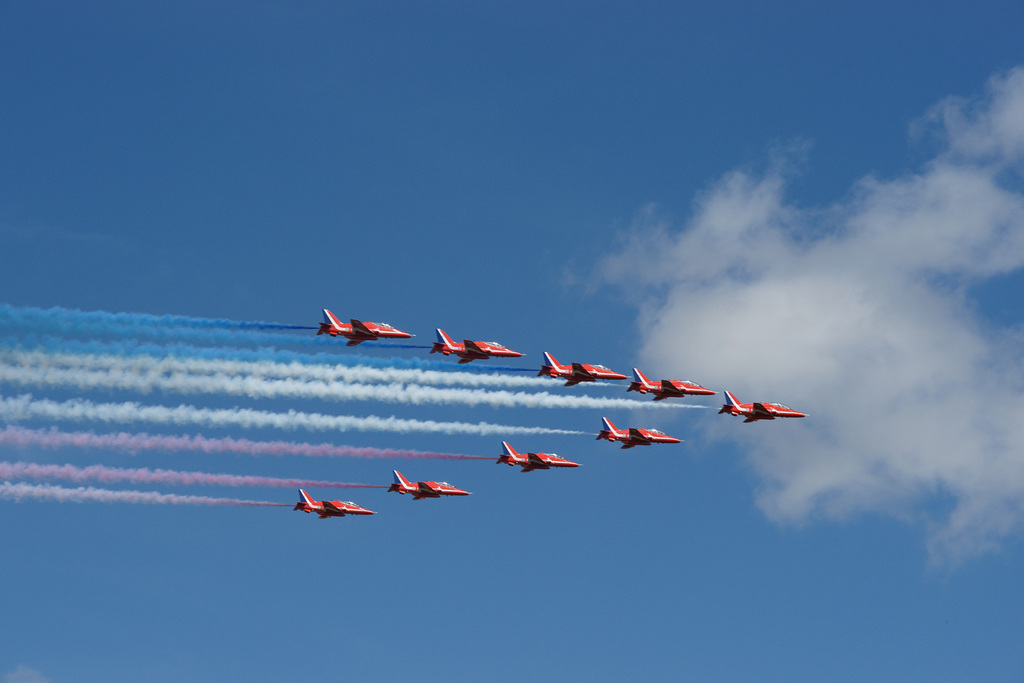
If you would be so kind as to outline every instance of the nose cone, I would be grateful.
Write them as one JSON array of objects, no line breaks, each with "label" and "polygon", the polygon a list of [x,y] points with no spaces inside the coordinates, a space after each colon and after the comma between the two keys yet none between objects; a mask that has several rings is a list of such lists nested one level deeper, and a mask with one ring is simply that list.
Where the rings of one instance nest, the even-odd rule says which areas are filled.
[{"label": "nose cone", "polygon": [[399,338],[410,338],[415,335],[396,329],[392,336]]},{"label": "nose cone", "polygon": [[367,509],[357,505],[357,509],[353,510],[352,514],[365,515],[371,515],[376,514],[375,512]]},{"label": "nose cone", "polygon": [[608,375],[607,379],[624,380],[629,378],[626,375],[616,372],[612,372]]},{"label": "nose cone", "polygon": [[466,496],[471,495],[471,492],[456,488],[454,488],[453,492],[452,490],[452,495]]}]

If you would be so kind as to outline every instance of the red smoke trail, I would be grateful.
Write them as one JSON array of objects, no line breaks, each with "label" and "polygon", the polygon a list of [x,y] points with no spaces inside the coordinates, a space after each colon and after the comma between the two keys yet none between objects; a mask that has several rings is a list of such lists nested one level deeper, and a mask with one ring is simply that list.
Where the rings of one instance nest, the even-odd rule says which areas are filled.
[{"label": "red smoke trail", "polygon": [[388,449],[277,441],[254,441],[246,439],[208,438],[201,436],[171,436],[127,433],[99,434],[92,432],[63,432],[54,427],[47,430],[34,430],[8,425],[0,434],[0,445],[24,446],[101,448],[133,452],[149,450],[168,451],[189,451],[207,453],[226,453],[285,456],[388,458],[467,460],[479,459],[494,460],[490,457],[398,449]]},{"label": "red smoke trail", "polygon": [[172,470],[139,468],[118,468],[96,465],[81,468],[71,465],[51,465],[21,462],[17,463],[0,462],[0,479],[13,479],[60,480],[78,483],[86,481],[98,481],[106,484],[122,482],[141,483],[155,483],[183,485],[258,486],[301,488],[388,488],[387,486],[314,480],[219,474],[190,471],[186,472]]},{"label": "red smoke trail", "polygon": [[107,490],[90,487],[67,488],[46,484],[33,485],[20,483],[0,482],[0,500],[9,500],[20,501],[26,499],[45,500],[61,502],[103,502],[107,503],[122,502],[126,503],[225,506],[266,507],[292,507],[292,503],[282,503],[213,497],[169,494],[164,494],[156,492]]}]

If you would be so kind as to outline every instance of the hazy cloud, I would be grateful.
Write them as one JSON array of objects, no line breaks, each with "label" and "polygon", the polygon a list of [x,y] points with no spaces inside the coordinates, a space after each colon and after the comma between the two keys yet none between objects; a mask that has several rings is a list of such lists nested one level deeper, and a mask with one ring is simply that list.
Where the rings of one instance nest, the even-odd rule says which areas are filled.
[{"label": "hazy cloud", "polygon": [[1024,526],[1024,441],[1021,361],[1024,341],[1015,330],[996,329],[977,316],[966,293],[969,286],[1024,266],[1024,195],[1020,192],[1024,141],[1024,68],[993,78],[983,98],[944,100],[915,125],[938,136],[943,149],[916,174],[889,180],[868,177],[858,182],[844,202],[824,208],[803,208],[787,202],[785,159],[760,172],[743,170],[730,173],[697,199],[693,216],[678,230],[647,207],[637,220],[625,250],[601,265],[604,278],[639,293],[642,363],[663,376],[691,376],[712,388],[732,390],[742,400],[782,401],[811,415],[803,421],[748,424],[723,416],[709,427],[708,437],[735,439],[748,447],[748,459],[761,478],[758,504],[775,521],[798,522],[817,516],[839,518],[871,510],[925,523],[932,560],[949,562],[992,547]]},{"label": "hazy cloud", "polygon": [[24,665],[19,665],[14,671],[4,674],[3,679],[3,683],[50,683],[51,679],[45,676],[40,672]]}]

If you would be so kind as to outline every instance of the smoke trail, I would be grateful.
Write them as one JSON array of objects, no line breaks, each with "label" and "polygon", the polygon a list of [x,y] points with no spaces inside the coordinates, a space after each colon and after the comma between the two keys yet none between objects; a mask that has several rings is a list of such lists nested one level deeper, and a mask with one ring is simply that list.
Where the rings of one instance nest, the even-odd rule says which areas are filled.
[{"label": "smoke trail", "polygon": [[[534,372],[534,368],[511,367],[479,364],[471,365],[459,365],[449,362],[414,358],[384,358],[353,353],[333,353],[319,352],[310,354],[264,346],[255,349],[230,347],[201,347],[178,342],[164,345],[130,339],[116,341],[76,340],[33,332],[20,341],[10,337],[0,338],[0,347],[17,349],[27,347],[38,347],[50,351],[70,351],[78,353],[111,354],[121,356],[134,356],[143,355],[200,358],[215,360],[233,359],[255,361],[272,361],[282,363],[319,364],[331,366],[363,366],[375,368],[398,368],[436,371],[447,374],[470,376],[474,374],[486,375],[503,371]],[[235,344],[245,340],[236,335],[218,341]],[[345,348],[314,338],[316,344],[337,349]],[[259,338],[256,342],[270,344],[270,340]]]},{"label": "smoke trail", "polygon": [[259,344],[294,344],[326,347],[337,346],[337,341],[314,335],[289,335],[275,330],[319,329],[302,326],[254,321],[238,321],[167,315],[163,316],[134,313],[111,313],[100,311],[87,312],[57,307],[46,310],[32,307],[18,308],[0,303],[0,329],[17,330],[34,333],[44,332],[59,333],[65,336],[72,334],[99,334],[125,338],[148,337],[191,340],[224,343],[255,342]]},{"label": "smoke trail", "polygon": [[[58,367],[62,366],[101,369],[121,367],[144,371],[240,375],[302,380],[409,383],[452,386],[459,385],[478,387],[512,386],[534,388],[549,388],[554,385],[550,378],[513,376],[509,375],[394,367],[374,362],[384,360],[367,357],[341,357],[328,354],[305,354],[270,349],[248,350],[175,345],[166,347],[153,344],[102,343],[93,341],[84,343],[47,337],[41,345],[43,350],[27,350],[8,339],[0,338],[0,359],[13,364]],[[354,363],[351,358],[361,358],[371,364]]]},{"label": "smoke trail", "polygon": [[562,395],[540,392],[487,391],[479,389],[441,388],[410,384],[351,384],[313,380],[275,380],[252,376],[198,375],[175,372],[169,374],[154,368],[139,372],[133,367],[119,367],[119,359],[111,359],[104,370],[23,367],[0,364],[0,381],[23,386],[73,387],[81,390],[104,389],[117,389],[149,393],[155,390],[171,393],[198,394],[221,394],[254,398],[297,398],[341,401],[345,400],[374,401],[419,405],[438,405],[455,404],[500,407],[603,409],[611,408],[702,409],[707,406],[678,403],[657,403],[633,399]]},{"label": "smoke trail", "polygon": [[287,330],[291,329],[318,330],[319,326],[304,326],[258,321],[240,321],[225,319],[200,318],[176,315],[156,315],[140,313],[111,313],[103,311],[84,311],[59,307],[44,309],[33,307],[16,307],[6,304],[0,304],[0,325],[13,327],[34,328],[47,326],[62,330],[79,326],[100,326],[107,325],[127,327],[149,327],[163,330],[184,327],[221,329],[246,331],[251,330]]},{"label": "smoke trail", "polygon": [[90,487],[67,488],[46,484],[32,484],[0,482],[0,500],[22,501],[26,499],[45,500],[60,502],[89,502],[151,504],[263,507],[291,507],[290,503],[282,503],[201,496],[166,494],[155,492],[107,490]]},{"label": "smoke trail", "polygon": [[223,453],[265,456],[343,457],[465,460],[493,460],[493,457],[400,449],[390,449],[279,441],[254,441],[246,439],[220,438],[208,438],[201,436],[175,436],[125,433],[99,434],[92,432],[62,432],[54,427],[44,430],[32,430],[8,424],[0,433],[0,445],[17,446],[38,446],[48,448],[76,447],[115,450],[134,454],[141,451]]},{"label": "smoke trail", "polygon": [[62,480],[77,483],[88,481],[98,481],[105,484],[122,482],[139,483],[153,483],[179,485],[258,486],[297,488],[388,488],[388,486],[315,480],[207,473],[203,472],[140,468],[119,468],[96,465],[85,467],[18,462],[0,462],[0,479]]},{"label": "smoke trail", "polygon": [[117,403],[96,403],[82,399],[73,399],[63,402],[48,400],[33,400],[30,394],[0,398],[0,419],[11,421],[35,419],[121,423],[147,422],[158,424],[194,424],[216,427],[238,426],[248,428],[304,429],[311,431],[385,431],[401,433],[424,432],[454,434],[494,435],[533,434],[584,434],[589,432],[539,427],[523,427],[486,423],[444,422],[372,416],[341,416],[299,412],[293,410],[283,413],[236,408],[228,409],[207,409],[183,404],[176,407],[148,406],[133,402]]}]

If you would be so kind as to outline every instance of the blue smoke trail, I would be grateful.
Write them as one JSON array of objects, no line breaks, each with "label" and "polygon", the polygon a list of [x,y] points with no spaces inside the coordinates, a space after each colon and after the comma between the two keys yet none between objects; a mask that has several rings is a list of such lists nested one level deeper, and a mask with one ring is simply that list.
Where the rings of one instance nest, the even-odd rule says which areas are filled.
[{"label": "blue smoke trail", "polygon": [[[319,353],[317,360],[304,360],[298,357],[274,358],[259,354],[289,352],[272,350],[275,345],[310,346],[325,349],[337,349],[344,343],[327,335],[296,335],[277,333],[272,330],[311,330],[320,328],[267,322],[197,318],[185,316],[130,313],[87,312],[60,307],[46,309],[0,304],[0,331],[21,332],[26,339],[37,339],[40,333],[58,334],[62,337],[75,334],[107,335],[123,338],[152,337],[185,341],[213,343],[234,346],[240,343],[252,343],[260,348],[254,355],[246,356],[241,349],[233,350],[234,356],[203,356],[199,347],[180,345],[181,353],[169,352],[174,355],[216,358],[262,359],[308,363],[341,363],[379,367],[393,367],[440,370],[454,370],[450,363],[393,358],[381,359],[355,354],[341,356]],[[532,372],[532,368],[486,365],[482,364],[457,368],[486,372]],[[433,346],[383,342],[364,342],[363,347],[401,349],[429,349]],[[52,336],[44,345],[55,349]],[[127,344],[139,344],[127,340]]]},{"label": "blue smoke trail", "polygon": [[[43,309],[31,307],[14,307],[8,304],[0,304],[0,329],[14,332],[106,335],[120,337],[148,337],[228,344],[254,342],[259,345],[295,345],[321,347],[337,347],[339,340],[327,336],[282,334],[277,330],[316,330],[320,328],[268,322],[197,318],[169,315],[162,316],[134,313],[111,313],[100,311],[87,312],[58,307]],[[433,346],[383,342],[364,342],[367,347],[429,349]]]}]

